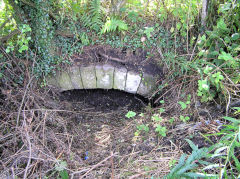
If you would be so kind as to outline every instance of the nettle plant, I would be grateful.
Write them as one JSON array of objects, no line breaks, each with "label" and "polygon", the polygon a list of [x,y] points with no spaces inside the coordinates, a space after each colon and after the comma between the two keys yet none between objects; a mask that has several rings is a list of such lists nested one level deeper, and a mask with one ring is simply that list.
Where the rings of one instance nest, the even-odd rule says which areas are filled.
[{"label": "nettle plant", "polygon": [[228,94],[232,89],[227,89],[225,84],[231,83],[232,87],[240,81],[240,74],[235,72],[239,72],[240,64],[239,54],[240,48],[239,49],[240,32],[228,25],[225,18],[220,18],[218,21],[216,26],[214,26],[212,31],[206,31],[206,35],[201,36],[198,44],[199,50],[197,62],[199,67],[197,68],[201,78],[198,82],[198,89],[197,94],[201,97],[201,101],[205,102],[213,100],[216,95],[219,94],[224,96]]}]

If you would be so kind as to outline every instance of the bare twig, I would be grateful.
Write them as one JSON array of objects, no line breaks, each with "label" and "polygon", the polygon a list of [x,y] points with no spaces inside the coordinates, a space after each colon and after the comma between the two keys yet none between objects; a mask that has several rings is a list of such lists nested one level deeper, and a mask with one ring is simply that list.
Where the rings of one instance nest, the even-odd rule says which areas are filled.
[{"label": "bare twig", "polygon": [[18,110],[17,121],[16,127],[17,126],[18,126],[19,121],[21,112],[22,111],[23,103],[24,103],[27,92],[30,85],[35,76],[32,76],[29,81],[26,87],[22,100]]},{"label": "bare twig", "polygon": [[6,41],[15,35],[20,33],[21,32],[17,29],[16,29],[9,34],[0,38],[0,42],[2,42],[2,43]]},{"label": "bare twig", "polygon": [[109,56],[100,52],[99,53],[100,55],[110,60],[115,61],[122,63],[126,63],[127,61],[128,60],[124,60],[117,58]]},{"label": "bare twig", "polygon": [[93,170],[99,166],[103,163],[115,156],[117,154],[110,153],[112,154],[100,162],[95,165],[91,168],[83,175],[79,178],[82,179]]},{"label": "bare twig", "polygon": [[32,151],[32,146],[31,148],[32,145],[30,139],[29,132],[28,134],[28,129],[25,118],[24,120],[23,125],[24,130],[23,128],[24,131],[25,129],[25,133],[28,144],[29,151],[29,155],[27,165],[25,169],[24,175],[23,179],[27,179],[27,175],[29,166],[31,161]]}]

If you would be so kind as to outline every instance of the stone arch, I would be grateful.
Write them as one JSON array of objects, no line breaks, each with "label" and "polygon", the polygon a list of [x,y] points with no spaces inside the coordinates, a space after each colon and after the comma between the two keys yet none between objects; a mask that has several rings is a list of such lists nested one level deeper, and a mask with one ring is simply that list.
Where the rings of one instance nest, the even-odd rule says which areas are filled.
[{"label": "stone arch", "polygon": [[74,65],[69,67],[65,70],[61,71],[57,71],[56,75],[47,78],[47,84],[51,87],[56,87],[59,91],[63,91],[75,89],[115,89],[124,91],[130,93],[134,94],[138,94],[146,98],[152,96],[153,92],[158,87],[156,83],[160,76],[159,74],[153,74],[147,73],[144,69],[138,70],[128,69],[123,65],[115,65],[111,63],[95,63],[97,64],[79,65]]}]

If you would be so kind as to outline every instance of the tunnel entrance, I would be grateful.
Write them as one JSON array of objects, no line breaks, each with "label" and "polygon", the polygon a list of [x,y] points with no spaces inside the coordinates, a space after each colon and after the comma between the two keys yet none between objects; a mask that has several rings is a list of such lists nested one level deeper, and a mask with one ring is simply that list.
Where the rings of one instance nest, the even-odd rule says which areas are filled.
[{"label": "tunnel entrance", "polygon": [[150,100],[139,95],[135,94],[128,93],[123,91],[110,89],[111,90],[97,89],[79,90],[73,89],[75,90],[70,90],[62,92],[60,96],[60,100],[62,101],[66,101],[70,104],[72,109],[79,111],[84,110],[98,112],[109,112],[116,111],[114,112],[132,111],[141,112],[150,102]]}]

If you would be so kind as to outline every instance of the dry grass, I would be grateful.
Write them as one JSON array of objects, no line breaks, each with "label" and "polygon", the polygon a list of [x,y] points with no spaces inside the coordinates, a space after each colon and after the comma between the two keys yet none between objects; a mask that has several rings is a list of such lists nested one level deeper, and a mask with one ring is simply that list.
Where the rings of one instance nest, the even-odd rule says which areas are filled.
[{"label": "dry grass", "polygon": [[[178,158],[181,153],[178,147],[173,144],[164,146],[159,144],[159,138],[154,134],[149,133],[144,139],[133,140],[136,127],[135,121],[131,120],[120,120],[125,111],[108,113],[104,114],[91,111],[91,109],[73,110],[67,102],[58,102],[58,95],[43,89],[39,89],[35,81],[34,77],[30,77],[27,83],[21,87],[15,87],[8,85],[2,85],[1,103],[0,144],[0,155],[1,159],[0,168],[0,178],[16,177],[23,178],[42,178],[47,175],[50,178],[56,178],[59,173],[55,170],[60,161],[67,161],[66,170],[71,178],[144,178],[152,176],[161,177],[169,172],[169,162]],[[86,152],[88,152],[88,159],[84,160]]]}]

